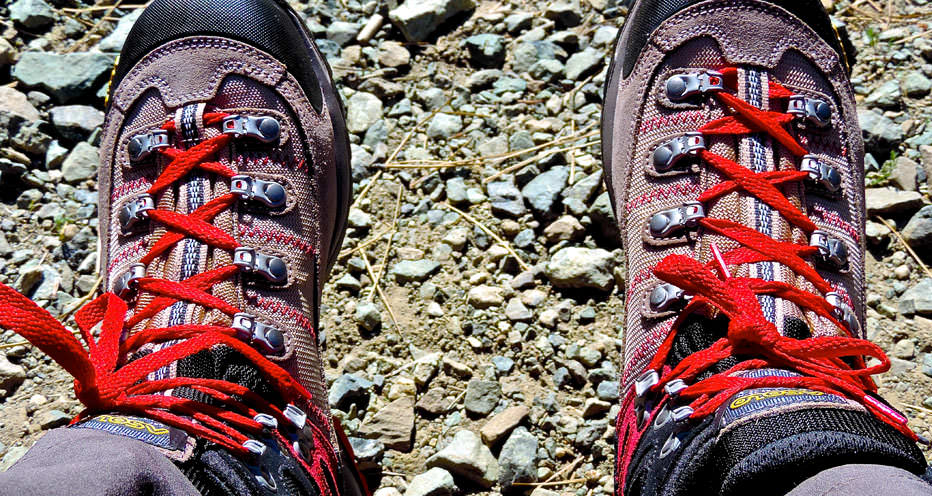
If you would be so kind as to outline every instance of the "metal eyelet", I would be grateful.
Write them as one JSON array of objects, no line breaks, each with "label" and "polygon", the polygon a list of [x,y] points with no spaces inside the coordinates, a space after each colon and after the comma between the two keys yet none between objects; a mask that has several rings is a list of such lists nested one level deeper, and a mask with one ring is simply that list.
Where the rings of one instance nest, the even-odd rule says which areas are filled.
[{"label": "metal eyelet", "polygon": [[819,247],[818,257],[822,263],[834,269],[840,269],[845,267],[848,262],[848,254],[846,244],[841,240],[831,236],[828,232],[821,230],[812,231],[810,238],[810,246]]},{"label": "metal eyelet", "polygon": [[857,318],[853,311],[847,304],[839,292],[830,292],[825,295],[825,299],[833,308],[833,313],[835,317],[845,325],[852,334],[856,335],[860,335],[860,326]]},{"label": "metal eyelet", "polygon": [[274,455],[274,451],[267,445],[257,440],[249,439],[241,445],[248,450],[253,456],[252,463],[248,463],[247,466],[253,474],[257,482],[263,487],[271,491],[277,491],[277,485],[268,468],[273,465],[270,458]]},{"label": "metal eyelet", "polygon": [[819,187],[831,193],[837,193],[841,188],[842,179],[838,169],[822,161],[815,155],[804,155],[800,163],[800,170],[809,173],[809,179]]},{"label": "metal eyelet", "polygon": [[683,100],[698,94],[704,94],[711,91],[722,91],[724,88],[724,79],[722,74],[716,71],[709,70],[705,70],[700,72],[674,75],[668,79],[665,86],[668,98],[674,102]]},{"label": "metal eyelet", "polygon": [[253,420],[262,425],[265,432],[270,433],[274,432],[278,430],[278,422],[276,418],[268,414],[260,413],[254,416]]},{"label": "metal eyelet", "polygon": [[667,383],[664,387],[664,392],[668,395],[672,397],[676,397],[681,392],[688,387],[686,383],[681,379],[676,379]]},{"label": "metal eyelet", "polygon": [[831,123],[832,110],[829,104],[822,100],[799,95],[794,95],[789,98],[787,113],[791,114],[801,119],[804,119],[818,127],[825,127]]},{"label": "metal eyelet", "polygon": [[155,209],[155,202],[151,195],[147,194],[141,194],[132,201],[124,205],[120,211],[118,218],[124,233],[129,233],[141,222],[148,218],[148,211]]},{"label": "metal eyelet", "polygon": [[144,277],[146,272],[146,265],[139,263],[129,266],[128,270],[121,275],[114,284],[113,292],[121,298],[125,298],[131,295],[136,289],[136,281]]},{"label": "metal eyelet", "polygon": [[677,207],[659,212],[653,215],[649,222],[649,227],[651,235],[657,238],[665,238],[670,237],[675,234],[684,229],[693,228],[697,226],[699,220],[705,217],[704,206],[699,202],[686,202],[681,207]]},{"label": "metal eyelet", "polygon": [[254,248],[246,247],[241,247],[234,250],[233,259],[233,263],[242,268],[245,272],[256,273],[260,275],[270,282],[277,284],[283,284],[287,282],[287,266],[281,257],[267,255],[257,252]]},{"label": "metal eyelet", "polygon": [[694,412],[693,408],[686,406],[682,406],[671,411],[669,415],[670,419],[678,424],[674,430],[663,444],[659,453],[659,458],[664,458],[678,449],[682,444],[682,439],[683,435],[688,429],[688,425],[686,422]]},{"label": "metal eyelet", "polygon": [[653,401],[650,401],[647,394],[653,386],[659,382],[660,377],[658,372],[654,370],[648,370],[643,373],[635,380],[634,385],[636,397],[635,404],[635,413],[639,427],[645,423],[650,416],[650,411],[653,407]]},{"label": "metal eyelet", "polygon": [[690,132],[673,139],[656,148],[653,154],[653,159],[654,167],[657,172],[665,172],[671,169],[681,160],[687,156],[696,156],[700,150],[705,150],[706,146],[703,134],[699,132]]},{"label": "metal eyelet", "polygon": [[288,404],[283,412],[284,416],[290,421],[294,428],[292,434],[288,437],[292,442],[292,446],[297,453],[306,461],[310,460],[314,445],[313,437],[307,424],[307,414],[299,408],[292,404]]},{"label": "metal eyelet", "polygon": [[238,195],[245,200],[256,200],[271,208],[278,208],[283,207],[286,203],[286,190],[282,185],[276,182],[260,180],[246,175],[236,175],[231,178],[231,192]]},{"label": "metal eyelet", "polygon": [[680,303],[690,299],[683,290],[676,286],[668,283],[664,283],[655,287],[651,292],[649,300],[651,310],[655,312],[663,312]]},{"label": "metal eyelet", "polygon": [[270,117],[257,117],[241,115],[233,115],[224,119],[222,125],[223,134],[230,134],[236,137],[248,137],[257,139],[264,143],[269,143],[278,140],[281,132],[281,126],[277,119]]},{"label": "metal eyelet", "polygon": [[285,350],[284,337],[282,331],[272,326],[267,325],[257,321],[254,316],[246,313],[238,313],[234,315],[231,327],[237,331],[237,337],[241,340],[250,344],[255,347],[259,348],[262,353],[269,355],[281,355]]},{"label": "metal eyelet", "polygon": [[156,149],[167,148],[169,145],[169,135],[167,131],[163,130],[154,130],[154,131],[133,136],[129,141],[127,147],[129,158],[131,162],[137,162],[143,160],[153,153]]}]

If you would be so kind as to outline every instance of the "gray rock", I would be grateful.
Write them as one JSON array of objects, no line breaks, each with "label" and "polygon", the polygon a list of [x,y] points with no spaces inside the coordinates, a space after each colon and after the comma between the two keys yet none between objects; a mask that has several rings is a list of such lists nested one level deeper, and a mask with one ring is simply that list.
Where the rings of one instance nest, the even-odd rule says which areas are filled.
[{"label": "gray rock", "polygon": [[574,215],[579,216],[584,215],[589,202],[598,191],[602,184],[602,170],[596,172],[576,181],[573,185],[563,191],[563,203]]},{"label": "gray rock", "polygon": [[327,29],[326,34],[326,38],[336,43],[342,47],[347,45],[354,41],[360,29],[360,25],[359,24],[340,21],[331,22]]},{"label": "gray rock", "polygon": [[132,28],[142,13],[144,9],[137,9],[132,12],[124,16],[118,21],[117,25],[109,35],[100,41],[98,45],[98,49],[105,52],[120,52]]},{"label": "gray rock", "polygon": [[900,189],[910,191],[916,191],[918,187],[918,179],[919,166],[916,162],[905,156],[899,156],[895,161],[889,177],[890,182]]},{"label": "gray rock", "polygon": [[448,139],[460,132],[463,128],[463,123],[462,118],[458,115],[443,113],[437,113],[431,120],[428,126],[427,133],[430,138],[437,138]]},{"label": "gray rock", "polygon": [[28,88],[39,88],[53,96],[61,104],[83,96],[91,96],[110,73],[115,57],[109,54],[88,52],[62,54],[42,52],[24,52],[13,68],[12,77]]},{"label": "gray rock", "polygon": [[904,315],[911,315],[915,314],[926,315],[932,314],[932,278],[927,277],[905,292],[900,298],[898,304],[898,312]]},{"label": "gray rock", "polygon": [[352,447],[359,469],[363,471],[377,470],[380,466],[385,450],[384,444],[378,440],[353,437],[349,437],[348,439]]},{"label": "gray rock", "polygon": [[500,68],[504,64],[505,58],[505,41],[503,36],[497,34],[485,33],[471,36],[465,40],[466,47],[469,52],[472,63],[476,66],[486,68]]},{"label": "gray rock", "polygon": [[397,263],[392,267],[391,272],[399,282],[419,282],[427,279],[440,268],[440,263],[427,259],[420,260],[404,260]]},{"label": "gray rock", "polygon": [[579,80],[587,77],[598,69],[605,62],[605,55],[602,51],[589,47],[582,51],[574,54],[567,60],[565,68],[566,78],[573,80]]},{"label": "gray rock", "polygon": [[354,319],[357,324],[368,332],[372,332],[378,329],[382,323],[381,313],[375,304],[370,301],[360,301],[356,306],[354,314]]},{"label": "gray rock", "polygon": [[51,410],[42,413],[38,419],[40,425],[43,430],[48,430],[66,425],[71,421],[72,416],[60,410]]},{"label": "gray rock", "polygon": [[911,71],[904,76],[901,83],[903,92],[910,98],[921,98],[932,92],[932,81],[921,72],[919,71]]},{"label": "gray rock", "polygon": [[597,388],[597,394],[598,398],[604,401],[616,401],[619,396],[619,383],[616,381],[602,381]]},{"label": "gray rock", "polygon": [[4,472],[23,457],[30,448],[23,446],[14,446],[9,449],[0,461],[0,472]]},{"label": "gray rock", "polygon": [[610,252],[602,249],[591,249],[575,247],[568,247],[558,251],[545,266],[544,273],[555,287],[562,288],[580,288],[607,291],[614,286],[614,278],[612,272],[614,265],[614,258]]},{"label": "gray rock", "polygon": [[504,21],[506,29],[509,33],[514,34],[529,29],[532,25],[534,15],[527,13],[514,13],[505,17]]},{"label": "gray rock", "polygon": [[372,223],[372,216],[359,209],[354,207],[350,209],[347,219],[348,226],[355,229],[367,229],[371,227]]},{"label": "gray rock", "polygon": [[446,21],[458,14],[475,9],[476,5],[475,0],[406,0],[404,3],[389,12],[389,18],[399,29],[408,41],[425,41],[432,34]]},{"label": "gray rock", "polygon": [[482,309],[501,306],[504,302],[504,296],[502,288],[493,286],[481,285],[472,288],[468,291],[467,302],[474,307]]},{"label": "gray rock", "polygon": [[560,194],[566,185],[569,175],[569,170],[567,167],[559,166],[551,169],[539,175],[529,182],[522,190],[522,194],[535,215],[547,219],[552,218],[555,213],[558,199]]},{"label": "gray rock", "polygon": [[361,282],[350,274],[345,274],[341,278],[335,281],[334,284],[338,290],[345,290],[354,293],[358,292],[361,288]]},{"label": "gray rock", "polygon": [[54,22],[56,18],[54,9],[49,4],[42,0],[18,0],[9,5],[9,11],[11,19],[28,28],[32,29],[44,27]]},{"label": "gray rock", "polygon": [[[472,72],[466,82],[466,87],[473,92],[477,92],[491,87],[494,82],[503,77],[504,73],[498,69],[486,69]],[[487,153],[481,149],[484,143],[479,145],[479,151],[481,155],[489,155],[493,153]],[[485,143],[499,139],[499,136],[486,142]],[[507,152],[507,146],[504,151]]]},{"label": "gray rock", "polygon": [[564,215],[546,227],[544,231],[544,234],[548,242],[553,243],[561,241],[568,241],[577,239],[584,234],[585,230],[579,221],[575,217],[568,215]]},{"label": "gray rock", "polygon": [[515,186],[513,178],[508,178],[507,180],[488,183],[487,190],[491,205],[492,214],[509,217],[519,217],[527,211],[525,205],[524,199],[520,190]]},{"label": "gray rock", "polygon": [[911,212],[919,208],[922,204],[922,195],[915,191],[904,191],[891,188],[867,188],[865,192],[866,194],[866,207],[869,215],[880,215],[901,214]]},{"label": "gray rock", "polygon": [[508,319],[514,322],[528,322],[532,320],[533,316],[532,312],[525,306],[519,298],[515,297],[510,300],[509,301],[505,309],[505,314]]},{"label": "gray rock", "polygon": [[595,33],[593,35],[592,44],[597,47],[605,47],[607,48],[612,46],[616,39],[618,34],[618,28],[614,26],[603,25],[596,29]]},{"label": "gray rock", "polygon": [[582,10],[578,1],[574,0],[567,1],[563,0],[559,0],[547,6],[544,12],[545,17],[554,21],[559,28],[575,27],[582,22]]},{"label": "gray rock", "polygon": [[370,381],[351,374],[343,374],[334,381],[329,390],[328,399],[330,407],[345,411],[349,410],[351,404],[355,404],[363,409],[368,405],[369,399],[369,391],[373,385]]},{"label": "gray rock", "polygon": [[456,492],[457,490],[453,477],[448,471],[439,467],[435,467],[422,474],[415,476],[408,485],[404,496],[449,496]]},{"label": "gray rock", "polygon": [[459,430],[448,445],[427,460],[427,466],[443,468],[458,476],[462,477],[485,488],[490,488],[499,478],[499,465],[489,448],[484,445],[476,434],[467,430]]},{"label": "gray rock", "polygon": [[103,125],[105,115],[102,111],[98,110],[93,107],[84,105],[69,105],[53,107],[50,111],[52,123],[61,135],[69,140],[78,141],[86,139],[94,130]]},{"label": "gray rock", "polygon": [[547,82],[556,82],[562,79],[562,75],[565,71],[565,65],[558,60],[552,59],[544,59],[535,63],[530,67],[529,72],[533,78]]},{"label": "gray rock", "polygon": [[457,205],[465,202],[468,200],[467,193],[467,188],[462,177],[457,176],[447,180],[446,182],[445,189],[448,201],[452,204]]},{"label": "gray rock", "polygon": [[488,380],[474,379],[469,381],[467,385],[464,405],[467,413],[477,416],[486,416],[496,407],[501,397],[502,390],[499,382],[494,380]]},{"label": "gray rock", "polygon": [[0,397],[7,396],[16,390],[24,381],[26,377],[25,369],[21,366],[10,362],[4,353],[0,353],[0,391]]},{"label": "gray rock", "polygon": [[865,98],[864,103],[870,106],[874,106],[884,108],[895,108],[900,104],[901,96],[900,83],[896,80],[888,80],[882,84],[873,91]]},{"label": "gray rock", "polygon": [[858,116],[863,136],[865,140],[868,151],[877,152],[879,156],[883,156],[888,155],[890,150],[899,144],[904,138],[904,134],[902,128],[890,119],[877,110],[858,109]]},{"label": "gray rock", "polygon": [[383,41],[379,46],[379,64],[385,67],[400,67],[407,66],[410,62],[410,51],[403,45],[395,41]]},{"label": "gray rock", "polygon": [[321,54],[331,63],[340,59],[342,51],[339,44],[331,40],[324,38],[317,38],[315,41]]},{"label": "gray rock", "polygon": [[537,438],[523,426],[515,429],[504,444],[499,457],[500,468],[499,483],[507,489],[517,482],[536,482],[538,477],[537,468],[537,461],[538,443]]},{"label": "gray rock", "polygon": [[[15,285],[24,294],[36,301],[49,301],[56,297],[61,286],[62,282],[62,275],[52,267],[47,265],[39,265],[24,269],[21,269],[21,273]],[[40,218],[54,218],[63,214],[63,210],[59,207],[53,216],[40,216]]]},{"label": "gray rock", "polygon": [[4,113],[8,113],[31,122],[39,120],[40,116],[38,111],[29,101],[26,95],[13,88],[5,86],[0,86],[0,114]]},{"label": "gray rock", "polygon": [[927,205],[920,209],[909,221],[901,233],[908,244],[918,252],[925,253],[932,251],[932,205]]},{"label": "gray rock", "polygon": [[62,164],[62,176],[65,181],[72,184],[79,183],[85,180],[96,178],[99,165],[99,159],[98,148],[93,146],[86,142],[80,142],[74,148]]},{"label": "gray rock", "polygon": [[410,396],[405,395],[367,416],[365,421],[360,428],[359,434],[367,438],[380,440],[387,448],[407,452],[411,450],[415,427],[414,398]]},{"label": "gray rock", "polygon": [[347,127],[350,132],[355,133],[363,133],[383,116],[383,103],[379,98],[370,93],[360,91],[355,93],[348,99],[347,110]]}]

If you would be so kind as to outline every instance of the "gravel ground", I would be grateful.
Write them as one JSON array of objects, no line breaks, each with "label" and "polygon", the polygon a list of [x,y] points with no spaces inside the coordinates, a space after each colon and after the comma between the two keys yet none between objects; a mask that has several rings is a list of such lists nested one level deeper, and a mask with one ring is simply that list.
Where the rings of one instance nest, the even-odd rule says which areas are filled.
[{"label": "gravel ground", "polygon": [[[581,496],[612,492],[612,453],[625,273],[601,176],[597,129],[607,57],[627,9],[613,0],[558,1],[540,4],[526,1],[424,0],[404,3],[335,1],[294,4],[331,62],[347,103],[356,195],[346,242],[324,297],[325,367],[332,383],[329,400],[382,496],[521,491],[574,493]],[[13,285],[56,315],[67,316],[96,288],[96,153],[107,73],[139,10],[62,0],[17,0],[0,8],[0,282]],[[879,378],[883,395],[908,414],[915,431],[932,436],[932,275],[921,261],[932,255],[932,207],[928,194],[932,173],[932,4],[924,0],[824,2],[858,55],[853,76],[868,153],[868,333],[892,355],[893,369]],[[78,410],[67,374],[7,330],[0,335],[0,468],[6,469],[46,430],[66,423]],[[528,484],[559,481],[545,488]]]}]

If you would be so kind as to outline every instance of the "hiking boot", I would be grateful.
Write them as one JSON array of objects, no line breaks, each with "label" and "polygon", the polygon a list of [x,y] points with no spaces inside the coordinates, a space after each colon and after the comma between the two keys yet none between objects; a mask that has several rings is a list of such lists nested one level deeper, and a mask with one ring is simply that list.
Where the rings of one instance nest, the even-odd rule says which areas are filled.
[{"label": "hiking boot", "polygon": [[204,494],[359,494],[365,491],[344,438],[331,421],[317,335],[321,290],[341,244],[351,195],[349,145],[340,101],[327,65],[297,15],[281,0],[155,0],[142,14],[129,35],[113,75],[101,143],[100,196],[100,267],[107,292],[75,314],[90,352],[42,310],[4,286],[1,324],[25,335],[73,374],[78,398],[88,407],[72,428],[98,429],[134,438],[156,447],[172,459]]},{"label": "hiking boot", "polygon": [[882,349],[864,339],[864,200],[863,145],[848,75],[847,58],[819,2],[728,0],[643,0],[635,4],[619,36],[607,82],[602,131],[606,181],[619,224],[627,261],[626,314],[615,490],[626,495],[723,494],[783,494],[819,470],[848,463],[890,464],[920,474],[927,466],[904,416],[879,397],[870,376],[890,368]]}]

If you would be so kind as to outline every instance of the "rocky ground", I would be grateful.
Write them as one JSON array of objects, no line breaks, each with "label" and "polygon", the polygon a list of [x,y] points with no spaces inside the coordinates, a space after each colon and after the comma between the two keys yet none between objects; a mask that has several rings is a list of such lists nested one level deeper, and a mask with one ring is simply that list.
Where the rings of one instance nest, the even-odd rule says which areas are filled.
[{"label": "rocky ground", "polygon": [[[624,270],[601,178],[597,128],[607,56],[627,9],[613,0],[557,1],[543,4],[525,1],[424,0],[405,3],[334,0],[292,4],[304,15],[344,92],[352,135],[356,194],[347,238],[324,298],[325,363],[331,384],[329,400],[348,431],[382,496],[514,491],[565,492],[585,496],[612,492],[612,455]],[[96,289],[96,156],[107,73],[139,10],[67,0],[17,0],[0,8],[0,279],[65,319]],[[932,256],[932,96],[932,3],[925,0],[823,0],[858,53],[853,75],[868,155],[868,333],[892,355],[893,370],[879,378],[882,393],[910,416],[914,430],[932,438],[932,275],[922,262]],[[79,410],[66,373],[9,331],[0,336],[0,470],[10,466],[46,430],[64,424]]]}]

